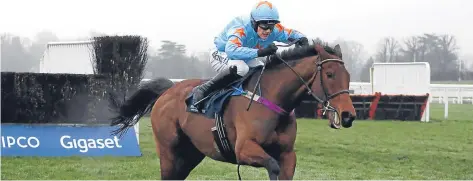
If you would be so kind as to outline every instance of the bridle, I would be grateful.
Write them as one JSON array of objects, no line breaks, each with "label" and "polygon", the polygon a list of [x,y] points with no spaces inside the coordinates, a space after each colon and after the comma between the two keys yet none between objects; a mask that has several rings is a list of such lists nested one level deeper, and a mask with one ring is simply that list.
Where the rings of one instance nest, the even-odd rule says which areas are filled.
[{"label": "bridle", "polygon": [[[322,77],[323,64],[329,62],[335,62],[339,63],[343,65],[344,63],[342,60],[338,59],[329,59],[321,60],[319,55],[318,57],[318,61],[316,62],[317,70],[314,76],[308,84],[290,65],[277,54],[273,54],[273,55],[286,65],[286,66],[294,72],[298,78],[304,85],[306,90],[307,90],[307,94],[311,95],[315,100],[322,103],[323,108],[323,115],[325,115],[326,111],[330,111],[337,112],[335,108],[331,106],[329,101],[338,95],[346,93],[349,94],[349,90],[345,89],[346,90],[341,90],[330,95],[328,93],[327,89],[324,85],[323,76]],[[320,85],[322,88],[325,96],[325,100],[323,100],[316,95],[315,94],[310,88],[319,73],[320,71]],[[288,47],[298,42],[296,41],[295,41],[285,45],[276,45],[279,46],[284,47]],[[267,58],[269,59],[269,55]]]}]

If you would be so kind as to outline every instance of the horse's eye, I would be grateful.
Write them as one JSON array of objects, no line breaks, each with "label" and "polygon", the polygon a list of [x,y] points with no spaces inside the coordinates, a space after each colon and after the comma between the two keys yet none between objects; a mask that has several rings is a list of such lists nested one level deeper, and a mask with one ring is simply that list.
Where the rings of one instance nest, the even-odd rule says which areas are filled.
[{"label": "horse's eye", "polygon": [[335,74],[331,73],[332,72],[327,72],[326,74],[328,78],[332,79],[335,78]]}]

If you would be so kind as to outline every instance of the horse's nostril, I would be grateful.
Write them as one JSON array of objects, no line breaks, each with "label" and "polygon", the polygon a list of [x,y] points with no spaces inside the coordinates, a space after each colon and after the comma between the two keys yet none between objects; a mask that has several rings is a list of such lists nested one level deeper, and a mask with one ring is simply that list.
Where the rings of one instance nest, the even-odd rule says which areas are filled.
[{"label": "horse's nostril", "polygon": [[341,113],[342,121],[342,126],[347,128],[352,126],[352,122],[354,121],[355,117],[355,116],[350,113],[352,112],[344,111]]}]

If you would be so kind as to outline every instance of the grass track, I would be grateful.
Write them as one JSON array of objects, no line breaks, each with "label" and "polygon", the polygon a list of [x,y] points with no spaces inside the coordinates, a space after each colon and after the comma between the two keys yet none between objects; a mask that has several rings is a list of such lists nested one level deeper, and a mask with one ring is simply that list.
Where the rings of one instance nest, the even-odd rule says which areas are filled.
[{"label": "grass track", "polygon": [[[351,129],[333,130],[327,127],[327,121],[303,119],[298,120],[298,135],[296,144],[297,164],[295,179],[300,180],[341,179],[381,179],[385,180],[402,179],[434,179],[438,180],[451,179],[473,179],[473,105],[450,105],[450,120],[443,120],[443,106],[434,104],[431,109],[432,123],[389,121],[357,121]],[[26,157],[20,158],[2,157],[1,168],[1,179],[44,180],[75,180],[79,179],[108,180],[118,179],[123,180],[154,180],[159,179],[159,166],[148,118],[143,118],[140,122],[140,142],[143,157],[119,158],[112,157],[96,158],[77,157],[61,158],[40,158]],[[191,173],[189,179],[209,179],[218,180],[226,179],[233,180],[237,179],[236,166],[211,160],[207,158]],[[267,172],[262,168],[258,169],[245,166],[241,168],[242,179],[267,180]]]}]

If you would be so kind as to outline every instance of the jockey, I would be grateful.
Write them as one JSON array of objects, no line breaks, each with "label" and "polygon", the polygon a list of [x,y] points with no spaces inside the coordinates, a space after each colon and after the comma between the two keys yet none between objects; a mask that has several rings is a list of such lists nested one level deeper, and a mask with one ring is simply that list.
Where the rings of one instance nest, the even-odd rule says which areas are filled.
[{"label": "jockey", "polygon": [[[255,5],[252,10],[249,17],[243,16],[234,18],[214,40],[215,47],[211,49],[209,61],[213,69],[218,72],[216,76],[203,84],[194,88],[194,93],[193,100],[194,104],[203,98],[211,91],[222,88],[232,81],[247,74],[250,67],[262,65],[268,62],[261,62],[257,57],[263,57],[274,54],[278,49],[272,41],[287,43],[291,40],[299,40],[298,45],[303,46],[309,44],[306,36],[295,30],[283,27],[280,23],[278,10],[273,4],[267,1],[262,1]],[[200,106],[196,105],[200,110]]]}]

